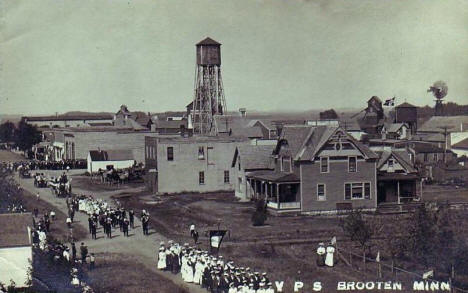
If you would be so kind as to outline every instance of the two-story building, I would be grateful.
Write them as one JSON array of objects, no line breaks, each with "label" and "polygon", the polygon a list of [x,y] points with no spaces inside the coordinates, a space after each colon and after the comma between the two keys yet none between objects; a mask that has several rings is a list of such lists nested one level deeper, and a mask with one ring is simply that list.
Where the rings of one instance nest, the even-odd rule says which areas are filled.
[{"label": "two-story building", "polygon": [[298,212],[307,214],[328,213],[335,213],[341,210],[349,210],[358,208],[366,210],[375,210],[377,206],[377,177],[376,168],[378,156],[366,146],[356,140],[339,126],[291,126],[285,125],[272,153],[274,166],[272,170],[264,170],[249,172],[246,176],[249,188],[246,192],[246,196],[255,199],[266,199],[268,207],[277,212]]},{"label": "two-story building", "polygon": [[153,192],[160,194],[172,194],[188,192],[198,192],[203,193],[221,191],[233,191],[235,179],[231,165],[232,161],[232,157],[237,147],[243,144],[247,144],[250,142],[244,138],[232,137],[221,137],[194,136],[190,137],[146,137],[145,146],[145,160],[148,173],[146,180],[146,187]]},{"label": "two-story building", "polygon": [[273,151],[276,146],[274,145],[241,145],[236,148],[231,166],[234,172],[236,180],[235,183],[235,196],[241,200],[241,201],[252,200],[251,192],[248,197],[248,193],[252,188],[250,185],[250,180],[247,180],[247,176],[252,172],[257,171],[261,171],[274,170]]}]

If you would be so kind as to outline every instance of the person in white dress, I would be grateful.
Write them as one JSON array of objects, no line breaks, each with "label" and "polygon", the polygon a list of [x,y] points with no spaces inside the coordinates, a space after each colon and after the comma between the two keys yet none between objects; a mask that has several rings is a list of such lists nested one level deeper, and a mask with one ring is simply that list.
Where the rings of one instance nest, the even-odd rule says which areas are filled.
[{"label": "person in white dress", "polygon": [[166,268],[166,254],[165,249],[164,247],[160,247],[159,251],[158,258],[157,268],[160,270],[165,270]]},{"label": "person in white dress", "polygon": [[188,259],[186,263],[186,274],[185,281],[192,284],[194,275],[193,270],[192,263],[192,259]]},{"label": "person in white dress", "polygon": [[329,244],[326,249],[326,253],[325,264],[326,265],[330,267],[333,267],[334,265],[334,259],[335,247],[331,244]]}]

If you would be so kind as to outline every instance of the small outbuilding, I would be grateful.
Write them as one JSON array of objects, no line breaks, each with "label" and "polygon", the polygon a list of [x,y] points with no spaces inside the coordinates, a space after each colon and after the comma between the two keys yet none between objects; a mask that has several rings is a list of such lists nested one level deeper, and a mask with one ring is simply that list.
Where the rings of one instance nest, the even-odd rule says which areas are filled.
[{"label": "small outbuilding", "polygon": [[135,161],[133,153],[131,150],[90,150],[88,154],[87,161],[87,171],[90,173],[94,173],[99,171],[99,169],[103,170],[118,169],[123,169],[128,168],[134,165]]},{"label": "small outbuilding", "polygon": [[28,274],[29,269],[31,266],[30,261],[32,261],[32,248],[31,239],[32,217],[32,213],[11,213],[9,214],[0,214],[0,283],[9,285],[11,280],[16,284],[17,288],[21,288],[26,287],[29,279]]}]

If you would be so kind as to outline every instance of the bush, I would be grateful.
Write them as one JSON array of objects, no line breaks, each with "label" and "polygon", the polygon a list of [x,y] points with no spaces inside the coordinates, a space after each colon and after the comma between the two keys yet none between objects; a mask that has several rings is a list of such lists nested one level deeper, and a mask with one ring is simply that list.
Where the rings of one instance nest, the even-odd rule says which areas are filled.
[{"label": "bush", "polygon": [[254,213],[252,215],[251,219],[253,226],[260,226],[264,225],[264,224],[267,219],[267,210],[266,205],[264,200],[260,200],[256,202],[256,209]]}]

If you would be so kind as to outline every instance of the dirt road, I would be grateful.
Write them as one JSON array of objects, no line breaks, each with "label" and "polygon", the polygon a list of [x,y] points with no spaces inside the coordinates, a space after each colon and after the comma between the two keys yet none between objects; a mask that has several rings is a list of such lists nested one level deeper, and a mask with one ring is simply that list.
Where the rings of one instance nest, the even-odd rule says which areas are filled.
[{"label": "dirt road", "polygon": [[[156,265],[158,248],[161,241],[167,242],[167,239],[156,231],[150,229],[150,235],[147,236],[143,235],[141,223],[137,217],[135,220],[135,229],[129,232],[129,237],[124,237],[123,233],[116,229],[112,231],[112,239],[106,238],[101,228],[98,231],[98,240],[92,240],[89,233],[86,239],[82,240],[88,247],[90,252],[99,253],[109,252],[110,253],[119,253],[130,254],[146,267],[155,273],[160,275],[179,286],[192,292],[208,292],[198,286],[183,282],[180,275],[175,275],[157,270]],[[23,188],[33,194],[39,192],[42,199],[50,203],[60,210],[66,213],[67,209],[65,199],[55,197],[49,188],[35,188],[33,179],[22,179],[17,177],[18,181]],[[98,192],[91,192],[74,188],[73,192],[79,194],[91,194],[96,198],[105,199],[108,203],[112,204],[111,196],[121,192],[121,190],[116,191]],[[88,218],[86,214],[82,213],[75,213],[75,221],[81,225],[88,230]],[[56,176],[63,171],[43,171],[49,175]],[[83,170],[72,170],[71,174],[79,172],[83,173]],[[152,292],[159,292],[156,287]],[[131,189],[126,189],[127,192],[131,192]]]}]

